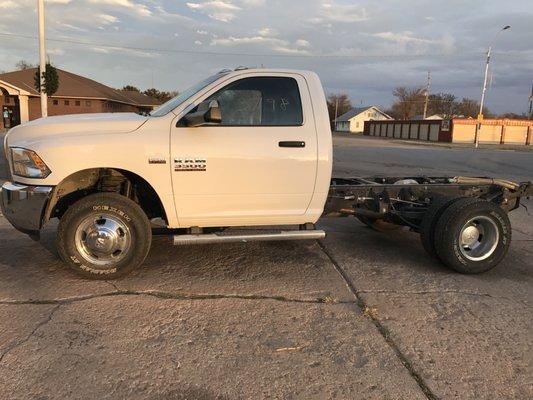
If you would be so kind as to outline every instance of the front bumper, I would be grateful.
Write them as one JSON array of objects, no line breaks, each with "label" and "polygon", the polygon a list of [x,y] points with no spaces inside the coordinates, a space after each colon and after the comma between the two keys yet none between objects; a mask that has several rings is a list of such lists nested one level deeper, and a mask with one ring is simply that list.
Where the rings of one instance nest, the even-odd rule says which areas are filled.
[{"label": "front bumper", "polygon": [[2,211],[7,220],[17,229],[22,232],[32,235],[37,234],[42,227],[43,223],[44,212],[52,194],[53,187],[47,186],[31,186],[18,184],[9,182],[5,182],[2,187],[1,192],[1,199],[0,203]]}]

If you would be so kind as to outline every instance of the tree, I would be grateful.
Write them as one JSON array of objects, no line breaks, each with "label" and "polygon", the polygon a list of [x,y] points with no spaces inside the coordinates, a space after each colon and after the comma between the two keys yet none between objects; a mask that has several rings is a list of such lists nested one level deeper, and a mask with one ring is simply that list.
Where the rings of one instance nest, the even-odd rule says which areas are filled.
[{"label": "tree", "polygon": [[526,113],[519,114],[512,112],[508,112],[498,116],[498,118],[505,119],[520,119],[524,120],[528,119]]},{"label": "tree", "polygon": [[424,103],[425,99],[425,89],[421,88],[417,88],[397,87],[393,92],[395,100],[390,111],[390,115],[397,119],[413,119],[415,116],[423,114]]},{"label": "tree", "polygon": [[165,102],[169,100],[173,97],[171,93],[164,91],[160,91],[154,88],[151,88],[144,91],[143,94],[154,98],[157,99],[162,102]]},{"label": "tree", "polygon": [[59,87],[59,79],[57,69],[47,62],[46,67],[46,71],[41,75],[44,79],[44,83],[42,87],[40,78],[41,76],[40,67],[38,67],[34,77],[34,84],[36,89],[40,94],[41,90],[49,96],[51,96],[56,93]]},{"label": "tree", "polygon": [[126,91],[141,92],[136,86],[128,85],[124,86],[121,90]]},{"label": "tree", "polygon": [[[457,104],[457,114],[462,115],[466,117],[477,118],[479,111],[480,103],[475,100],[467,98],[463,98],[461,102]],[[494,116],[485,106],[483,109],[483,114],[485,118],[490,118]]]},{"label": "tree", "polygon": [[457,107],[456,96],[452,94],[448,93],[438,93],[436,94],[432,94],[428,96],[428,111],[427,116],[435,115],[436,114],[441,115],[445,118],[453,118],[457,113]]},{"label": "tree", "polygon": [[337,117],[344,114],[352,109],[352,105],[350,100],[347,94],[342,93],[340,94],[330,94],[327,99],[327,104],[330,121],[332,125],[335,119],[335,113],[337,110]]},{"label": "tree", "polygon": [[30,63],[25,60],[20,60],[15,65],[17,70],[23,70],[30,69],[35,67],[34,65]]}]

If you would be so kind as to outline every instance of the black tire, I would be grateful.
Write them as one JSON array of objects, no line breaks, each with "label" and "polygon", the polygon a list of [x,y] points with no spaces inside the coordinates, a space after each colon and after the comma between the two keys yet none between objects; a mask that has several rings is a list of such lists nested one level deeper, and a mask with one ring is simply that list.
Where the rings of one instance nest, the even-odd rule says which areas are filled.
[{"label": "black tire", "polygon": [[381,219],[377,219],[359,215],[358,214],[357,219],[372,229],[379,232],[388,232],[397,230],[403,227],[398,225],[385,221]]},{"label": "black tire", "polygon": [[[506,212],[496,205],[483,199],[463,198],[453,203],[442,213],[435,230],[434,242],[438,257],[447,266],[461,273],[470,274],[482,273],[492,269],[500,263],[507,253],[512,237],[511,225]],[[471,244],[472,250],[460,243],[462,239],[461,233],[470,220],[475,231],[473,236],[466,238],[469,240],[478,235],[478,242]]]},{"label": "black tire", "polygon": [[[59,224],[57,236],[57,248],[60,256],[67,265],[79,274],[89,279],[104,280],[115,279],[125,275],[141,265],[144,261],[150,249],[152,235],[150,223],[144,212],[137,204],[125,197],[114,193],[96,193],[88,196],[71,205],[62,217]],[[110,253],[100,260],[100,247],[108,244],[109,248],[102,249]],[[118,241],[124,248],[113,252],[114,246]],[[91,225],[93,229],[87,234],[83,227]],[[114,239],[104,243],[107,237]],[[116,230],[107,229],[107,225]]]},{"label": "black tire", "polygon": [[439,219],[445,210],[453,203],[461,199],[459,196],[455,198],[447,196],[438,195],[432,198],[432,202],[429,207],[421,222],[420,229],[420,238],[423,247],[429,255],[435,258],[438,258],[436,249],[435,248],[435,242],[434,238],[435,234],[435,229]]}]

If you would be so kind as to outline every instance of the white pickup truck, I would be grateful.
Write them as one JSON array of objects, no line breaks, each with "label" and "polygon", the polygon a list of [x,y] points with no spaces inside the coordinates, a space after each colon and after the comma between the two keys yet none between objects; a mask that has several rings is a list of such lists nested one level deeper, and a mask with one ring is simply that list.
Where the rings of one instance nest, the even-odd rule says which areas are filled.
[{"label": "white pickup truck", "polygon": [[[511,233],[507,212],[518,207],[520,198],[531,194],[531,184],[483,178],[445,177],[407,177],[332,179],[332,139],[325,96],[318,76],[313,72],[263,69],[239,69],[223,71],[197,84],[146,116],[131,114],[89,114],[43,118],[14,128],[6,135],[4,145],[12,179],[2,186],[2,211],[14,227],[37,239],[44,224],[52,218],[58,218],[57,248],[63,261],[80,274],[94,279],[109,279],[121,276],[141,265],[149,252],[153,229],[158,227],[173,235],[175,245],[262,240],[320,239],[326,234],[314,226],[321,215],[354,216],[375,229],[389,229],[406,226],[420,233],[424,247],[444,263],[460,272],[475,273],[490,269],[501,261],[508,249]],[[228,227],[255,227],[272,226],[270,230],[233,230]]]}]

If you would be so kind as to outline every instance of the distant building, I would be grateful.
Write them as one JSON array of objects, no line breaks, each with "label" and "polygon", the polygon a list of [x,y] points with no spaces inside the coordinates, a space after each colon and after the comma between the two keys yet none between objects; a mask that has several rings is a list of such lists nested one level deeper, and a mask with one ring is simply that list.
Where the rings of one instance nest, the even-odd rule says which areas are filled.
[{"label": "distant building", "polygon": [[393,118],[374,106],[367,107],[361,107],[355,108],[337,118],[335,127],[336,131],[356,133],[362,133],[364,129],[364,121],[371,121],[390,120]]},{"label": "distant building", "polygon": [[[436,114],[425,117],[425,120],[443,120],[455,118],[456,119],[461,118],[465,118],[465,116],[463,115],[455,115],[449,116],[442,114]],[[412,120],[424,120],[424,119],[423,115],[418,115],[412,118]]]},{"label": "distant building", "polygon": [[[145,113],[150,111],[161,103],[158,100],[140,93],[117,90],[92,80],[57,68],[59,79],[59,87],[57,92],[48,98],[48,116],[87,113],[116,112],[126,112]],[[40,96],[34,86],[34,79],[36,68],[29,69],[0,74],[0,109],[2,113],[0,117],[0,129],[7,128],[41,117],[40,102]]]}]

